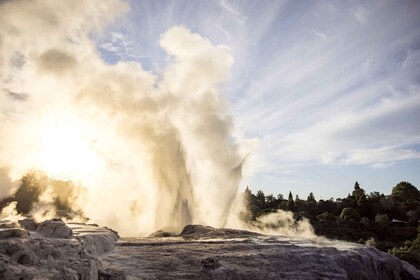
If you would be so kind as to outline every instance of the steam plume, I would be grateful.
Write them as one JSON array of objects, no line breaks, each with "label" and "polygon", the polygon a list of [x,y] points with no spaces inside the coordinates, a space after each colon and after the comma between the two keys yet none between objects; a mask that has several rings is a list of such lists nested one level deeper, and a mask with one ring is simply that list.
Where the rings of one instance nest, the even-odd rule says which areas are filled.
[{"label": "steam plume", "polygon": [[[228,79],[233,60],[226,46],[214,46],[207,40],[181,26],[173,27],[161,36],[160,45],[170,56],[170,62],[160,77],[143,70],[139,62],[119,62],[114,65],[106,64],[96,50],[92,37],[100,33],[104,26],[129,9],[128,5],[121,0],[71,1],[14,0],[0,2],[0,130],[2,134],[0,141],[0,166],[15,180],[32,168],[41,169],[54,178],[62,180],[79,180],[88,190],[74,202],[93,221],[114,227],[124,235],[136,235],[162,228],[178,230],[187,223],[203,223],[218,227],[224,226],[228,220],[241,176],[243,157],[239,151],[239,143],[232,135],[232,119],[226,114],[225,103],[218,92],[218,86]],[[9,190],[1,190],[3,196]]]}]

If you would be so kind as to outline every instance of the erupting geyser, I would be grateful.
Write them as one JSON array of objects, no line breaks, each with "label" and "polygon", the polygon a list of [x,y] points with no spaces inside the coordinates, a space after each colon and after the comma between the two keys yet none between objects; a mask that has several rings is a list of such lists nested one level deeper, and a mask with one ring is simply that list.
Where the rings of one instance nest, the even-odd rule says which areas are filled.
[{"label": "erupting geyser", "polygon": [[22,1],[0,1],[0,130],[2,134],[0,141],[0,166],[11,179],[17,179],[30,169],[44,170],[48,175],[60,180],[74,180],[81,183],[86,189],[73,203],[94,221],[115,228],[125,235],[136,235],[163,228],[178,230],[188,223],[200,223],[220,227],[226,224],[237,192],[244,157],[240,152],[240,141],[232,135],[232,119],[226,114],[225,103],[218,89],[219,85],[228,79],[233,60],[227,47],[213,45],[207,40],[181,26],[173,27],[161,36],[160,45],[168,54],[169,60],[166,69],[157,75],[144,70],[138,61],[121,61],[115,64],[106,63],[99,54],[92,38],[100,34],[105,25],[127,10],[127,4],[121,0],[75,1]]}]

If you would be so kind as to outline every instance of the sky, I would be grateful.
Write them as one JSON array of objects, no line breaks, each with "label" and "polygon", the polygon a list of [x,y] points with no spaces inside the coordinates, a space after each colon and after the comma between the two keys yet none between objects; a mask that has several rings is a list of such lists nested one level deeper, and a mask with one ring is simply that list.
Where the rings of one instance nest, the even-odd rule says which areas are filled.
[{"label": "sky", "polygon": [[96,38],[97,48],[108,63],[133,60],[140,62],[145,70],[158,74],[168,61],[167,55],[159,46],[160,35],[173,26],[181,25],[209,40],[213,45],[226,45],[234,59],[230,80],[222,85],[223,95],[230,101],[226,112],[232,115],[235,127],[235,135],[247,143],[250,151],[241,186],[249,185],[253,192],[261,188],[265,193],[286,194],[290,191],[305,198],[310,191],[318,198],[342,197],[351,192],[356,180],[367,192],[376,191],[388,194],[399,181],[408,181],[416,186],[420,186],[420,32],[420,1],[260,1],[242,0],[186,1],[132,0],[129,12],[107,27],[104,33]]},{"label": "sky", "polygon": [[[153,185],[160,186],[161,182],[142,182],[155,173],[174,175],[177,182],[187,180],[208,199],[206,189],[216,189],[235,192],[237,184],[229,181],[233,173],[242,172],[240,190],[248,186],[255,192],[261,188],[266,194],[297,194],[304,199],[312,191],[317,198],[343,197],[351,192],[356,181],[368,192],[378,191],[388,195],[398,182],[407,181],[420,187],[420,2],[415,0],[384,1],[182,0],[96,0],[74,2],[62,1],[0,1],[0,186],[0,197],[9,193],[15,180],[30,168],[38,168],[59,179],[80,180],[94,190],[104,182],[118,186],[129,177],[132,189],[141,197],[143,187]],[[160,158],[151,164],[149,158]]]}]

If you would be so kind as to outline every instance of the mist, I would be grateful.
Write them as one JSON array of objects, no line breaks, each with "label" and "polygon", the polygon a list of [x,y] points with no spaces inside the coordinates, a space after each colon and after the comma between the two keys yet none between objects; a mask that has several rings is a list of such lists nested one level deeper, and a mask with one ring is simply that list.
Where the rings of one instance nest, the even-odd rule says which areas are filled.
[{"label": "mist", "polygon": [[[181,26],[174,26],[161,35],[160,46],[168,54],[168,64],[159,76],[143,70],[141,64],[135,61],[121,61],[116,64],[106,64],[96,49],[94,40],[109,23],[129,9],[125,1],[101,1],[6,1],[0,3],[0,44],[1,114],[0,167],[10,181],[16,181],[30,169],[42,170],[50,177],[61,180],[75,180],[87,190],[73,203],[92,221],[113,227],[125,235],[137,235],[159,229],[178,230],[188,223],[201,223],[219,227],[225,226],[231,213],[231,207],[238,191],[244,157],[240,152],[240,141],[233,136],[233,120],[227,113],[227,102],[220,96],[219,85],[229,79],[233,59],[227,46],[214,46],[209,41]],[[12,184],[2,183],[2,197],[12,192]]]},{"label": "mist", "polygon": [[[215,227],[229,226],[273,233],[307,235],[306,224],[302,228],[286,213],[277,213],[263,219],[252,226],[244,224],[239,217],[244,206],[238,193],[244,165],[250,150],[245,139],[240,139],[234,131],[234,122],[228,111],[229,105],[220,88],[230,77],[231,68],[234,62],[229,48],[223,45],[214,45],[208,40],[182,26],[173,26],[161,35],[158,47],[167,52],[167,66],[157,74],[144,70],[138,61],[120,61],[115,64],[106,63],[96,48],[95,39],[99,38],[107,26],[129,10],[128,3],[118,0],[96,1],[34,1],[17,0],[0,2],[0,79],[2,83],[0,90],[0,132],[0,169],[1,197],[19,193],[18,181],[32,170],[37,170],[49,177],[38,191],[40,195],[29,212],[37,221],[58,215],[54,204],[61,195],[57,182],[73,181],[78,190],[67,202],[76,219],[88,218],[91,222],[109,226],[119,231],[124,236],[140,236],[162,229],[178,233],[186,224],[203,224]],[[6,209],[9,216],[18,217],[13,204]],[[278,219],[280,225],[273,227],[273,219]]]}]

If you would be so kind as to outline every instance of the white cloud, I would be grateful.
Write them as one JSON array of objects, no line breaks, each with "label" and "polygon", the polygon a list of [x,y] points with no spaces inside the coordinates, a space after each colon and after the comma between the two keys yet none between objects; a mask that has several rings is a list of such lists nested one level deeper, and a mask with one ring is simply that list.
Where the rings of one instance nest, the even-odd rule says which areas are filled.
[{"label": "white cloud", "polygon": [[327,35],[321,32],[315,31],[317,30],[313,29],[312,30],[314,34],[315,35],[325,40],[329,39],[328,38]]},{"label": "white cloud", "polygon": [[395,165],[395,162],[379,162],[381,163],[376,163],[371,165],[371,168],[376,169],[385,169],[391,166]]}]

